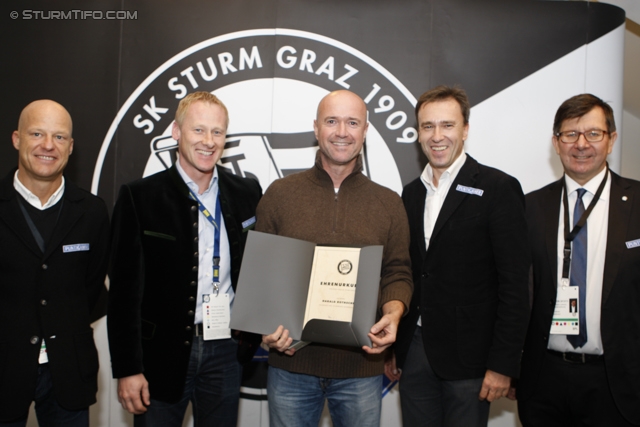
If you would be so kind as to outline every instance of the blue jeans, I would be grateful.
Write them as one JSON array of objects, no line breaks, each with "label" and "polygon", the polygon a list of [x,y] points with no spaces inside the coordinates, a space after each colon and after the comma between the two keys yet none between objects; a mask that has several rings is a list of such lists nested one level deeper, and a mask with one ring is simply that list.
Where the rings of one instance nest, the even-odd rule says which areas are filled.
[{"label": "blue jeans", "polygon": [[194,336],[183,396],[178,403],[170,403],[154,400],[152,394],[151,403],[145,414],[134,416],[134,427],[181,427],[189,401],[192,402],[194,421],[194,426],[236,427],[238,415],[238,407],[242,369],[237,360],[237,344],[233,339],[204,341],[201,336]]},{"label": "blue jeans", "polygon": [[[38,375],[34,397],[37,420],[40,427],[89,427],[89,413],[88,408],[76,411],[73,411],[62,408],[57,402],[54,396],[52,382],[48,364],[41,364],[38,369]],[[0,422],[0,427],[23,427],[27,424],[28,413],[21,419],[13,422],[5,423]]]},{"label": "blue jeans", "polygon": [[451,381],[442,379],[434,372],[429,363],[424,350],[421,327],[417,327],[412,340],[407,356],[399,383],[402,417],[404,426],[418,427],[487,427],[490,405],[488,401],[480,401],[478,397],[484,378],[479,378]]},{"label": "blue jeans", "polygon": [[291,372],[269,366],[267,392],[269,407],[269,427],[284,427],[288,426],[303,427],[317,427],[324,407],[324,402],[327,398],[329,410],[334,427],[377,427],[380,423],[382,383],[382,375],[372,377],[339,379],[323,378]]}]

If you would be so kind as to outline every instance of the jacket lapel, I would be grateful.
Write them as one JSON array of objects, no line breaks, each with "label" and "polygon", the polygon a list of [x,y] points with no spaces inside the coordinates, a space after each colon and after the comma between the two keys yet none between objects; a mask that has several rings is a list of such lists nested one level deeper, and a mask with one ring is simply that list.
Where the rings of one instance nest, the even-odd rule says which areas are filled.
[{"label": "jacket lapel", "polygon": [[[624,242],[631,216],[631,209],[636,195],[631,192],[630,186],[625,180],[615,173],[611,172],[612,179],[609,203],[608,225],[605,266],[603,277],[602,302],[602,307],[606,303],[607,299],[610,294],[618,272],[620,261],[624,255],[625,246]],[[626,196],[625,200],[622,199]]]},{"label": "jacket lapel", "polygon": [[17,197],[19,197],[13,187],[13,178],[15,169],[2,180],[0,187],[0,221],[4,222],[10,230],[12,230],[20,240],[24,243],[26,247],[39,257],[42,257],[42,252],[38,246],[19,206]]},{"label": "jacket lapel", "polygon": [[547,189],[548,194],[540,199],[541,210],[544,217],[544,222],[545,226],[544,233],[544,244],[548,258],[548,264],[550,267],[550,273],[552,278],[553,294],[556,295],[558,271],[558,261],[557,245],[559,221],[559,217],[564,176]]},{"label": "jacket lapel", "polygon": [[419,248],[421,257],[423,261],[426,257],[426,247],[424,237],[424,213],[427,191],[421,179],[412,190],[411,193],[407,199],[410,200],[409,210],[407,208],[407,213],[409,220],[409,224],[414,226],[416,230],[412,230],[412,236],[420,236],[417,240],[417,244]]},{"label": "jacket lapel", "polygon": [[467,154],[467,158],[454,181],[451,185],[448,192],[435,224],[431,239],[435,239],[438,235],[440,231],[465,198],[468,197],[468,194],[457,190],[457,186],[461,185],[469,187],[474,187],[478,177],[479,170],[477,161]]},{"label": "jacket lapel", "polygon": [[[77,222],[84,214],[84,210],[79,206],[78,202],[84,197],[77,187],[68,180],[65,180],[65,185],[62,209],[50,241],[45,243],[46,248],[43,260],[47,259],[54,251],[58,249],[64,239],[73,228]],[[88,243],[86,242],[70,242],[73,243]]]}]

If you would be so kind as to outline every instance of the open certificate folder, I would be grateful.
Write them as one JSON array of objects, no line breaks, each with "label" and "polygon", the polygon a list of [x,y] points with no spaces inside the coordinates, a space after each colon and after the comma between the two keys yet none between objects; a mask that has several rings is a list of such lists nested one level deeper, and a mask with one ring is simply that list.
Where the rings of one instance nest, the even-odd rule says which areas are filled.
[{"label": "open certificate folder", "polygon": [[383,246],[328,246],[286,237],[250,231],[247,241],[231,316],[231,328],[265,335],[274,332],[280,324],[288,329],[293,340],[362,347],[372,345],[367,333],[375,322],[382,257]]},{"label": "open certificate folder", "polygon": [[304,320],[304,326],[312,319],[330,320],[334,321],[351,322],[353,315],[353,309],[355,298],[359,260],[360,248],[320,246],[315,248]]}]

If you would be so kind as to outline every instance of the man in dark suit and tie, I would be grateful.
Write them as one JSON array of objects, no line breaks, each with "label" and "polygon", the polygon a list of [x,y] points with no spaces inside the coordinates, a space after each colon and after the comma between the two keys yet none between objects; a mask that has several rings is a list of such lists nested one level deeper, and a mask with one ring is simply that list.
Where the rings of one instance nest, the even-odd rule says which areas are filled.
[{"label": "man in dark suit and tie", "polygon": [[[517,390],[519,414],[524,426],[623,426],[640,425],[640,182],[623,178],[608,169],[606,160],[617,138],[612,108],[598,97],[583,93],[566,100],[557,111],[553,127],[553,144],[566,173],[560,180],[527,195],[526,208],[532,254],[533,303],[531,320],[524,349],[521,376]],[[577,298],[578,326],[575,330],[557,327],[568,298]]]},{"label": "man in dark suit and tie", "polygon": [[399,378],[403,423],[407,426],[487,426],[489,403],[508,394],[511,382],[519,373],[521,352],[529,314],[527,282],[529,263],[523,195],[519,181],[503,172],[480,164],[463,151],[468,132],[470,104],[464,91],[456,87],[439,86],[421,95],[416,107],[420,144],[429,161],[422,175],[405,187],[402,196],[410,223],[414,291],[409,313],[401,322],[395,347],[396,360],[391,359],[386,366],[387,376]]},{"label": "man in dark suit and tie", "polygon": [[230,314],[248,231],[255,225],[255,209],[263,193],[257,181],[236,176],[217,165],[223,153],[229,119],[227,109],[217,97],[207,92],[194,92],[179,101],[171,136],[178,142],[178,160],[170,169],[122,186],[113,214],[113,248],[108,316],[108,330],[113,376],[118,379],[118,398],[124,409],[135,415],[134,426],[181,426],[188,403],[192,402],[195,425],[236,427],[242,369],[239,360],[250,359],[260,340],[255,334],[255,342],[247,342],[247,336],[229,329]]},{"label": "man in dark suit and tie", "polygon": [[105,279],[108,261],[109,222],[107,208],[101,199],[77,187],[62,175],[74,146],[71,117],[63,106],[51,100],[37,100],[24,107],[19,119],[18,129],[12,134],[13,144],[18,152],[18,168],[10,172],[0,183],[0,426],[26,426],[30,403],[35,402],[35,411],[40,426],[85,427],[89,425],[89,406],[96,402],[97,378],[99,363],[91,326],[90,316],[105,288]]}]

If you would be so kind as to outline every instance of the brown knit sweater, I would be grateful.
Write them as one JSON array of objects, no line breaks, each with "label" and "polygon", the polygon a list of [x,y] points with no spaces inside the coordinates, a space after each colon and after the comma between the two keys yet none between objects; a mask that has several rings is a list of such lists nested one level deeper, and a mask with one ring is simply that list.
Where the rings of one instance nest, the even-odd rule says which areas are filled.
[{"label": "brown knit sweater", "polygon": [[[408,308],[413,289],[409,251],[409,229],[405,210],[399,196],[389,189],[374,183],[361,173],[362,165],[359,159],[352,174],[345,178],[336,194],[330,177],[323,169],[318,155],[315,166],[306,171],[288,176],[272,183],[258,205],[256,230],[322,244],[365,245],[384,245],[380,286],[379,307],[391,300],[400,300]],[[269,357],[269,365],[289,371],[327,378],[349,378],[375,376],[383,373],[383,355],[369,355],[360,348],[335,346],[311,343],[291,356],[272,350]],[[300,286],[309,286],[306,282]]]}]

